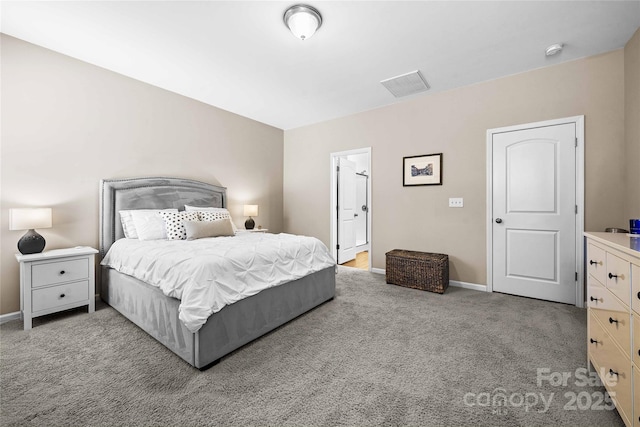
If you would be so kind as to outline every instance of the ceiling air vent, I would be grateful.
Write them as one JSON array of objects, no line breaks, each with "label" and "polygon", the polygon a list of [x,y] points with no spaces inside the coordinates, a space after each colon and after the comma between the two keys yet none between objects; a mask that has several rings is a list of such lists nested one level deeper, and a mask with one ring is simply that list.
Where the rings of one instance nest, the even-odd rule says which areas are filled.
[{"label": "ceiling air vent", "polygon": [[380,83],[384,86],[396,97],[402,97],[422,92],[428,90],[430,87],[419,71],[418,70],[384,80],[383,79]]}]

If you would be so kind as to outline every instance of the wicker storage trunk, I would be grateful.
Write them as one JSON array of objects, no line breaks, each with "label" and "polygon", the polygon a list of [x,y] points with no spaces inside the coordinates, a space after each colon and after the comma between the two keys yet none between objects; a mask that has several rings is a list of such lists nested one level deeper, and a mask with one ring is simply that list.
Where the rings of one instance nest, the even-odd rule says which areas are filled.
[{"label": "wicker storage trunk", "polygon": [[386,283],[433,292],[443,294],[448,287],[449,283],[449,271],[448,254],[428,253],[413,251],[395,249],[386,253]]}]

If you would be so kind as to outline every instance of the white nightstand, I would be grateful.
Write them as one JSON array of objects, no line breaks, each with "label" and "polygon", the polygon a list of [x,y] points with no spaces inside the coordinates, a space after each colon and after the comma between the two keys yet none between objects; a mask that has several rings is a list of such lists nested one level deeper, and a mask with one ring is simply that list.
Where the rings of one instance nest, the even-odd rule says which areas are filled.
[{"label": "white nightstand", "polygon": [[20,263],[20,291],[21,309],[25,330],[31,329],[33,318],[80,306],[87,305],[89,313],[95,312],[95,255],[99,251],[90,247],[77,247],[73,248],[52,250],[30,255],[16,254],[16,258]]}]

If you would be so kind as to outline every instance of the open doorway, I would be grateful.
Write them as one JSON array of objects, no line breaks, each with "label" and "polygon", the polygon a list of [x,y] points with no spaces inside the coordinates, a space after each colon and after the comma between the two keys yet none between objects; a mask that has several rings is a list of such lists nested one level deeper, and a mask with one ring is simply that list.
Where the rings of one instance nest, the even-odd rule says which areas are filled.
[{"label": "open doorway", "polygon": [[330,207],[331,229],[331,240],[330,245],[334,258],[338,264],[370,271],[371,267],[370,253],[371,249],[371,148],[360,149],[331,153],[331,200]]}]

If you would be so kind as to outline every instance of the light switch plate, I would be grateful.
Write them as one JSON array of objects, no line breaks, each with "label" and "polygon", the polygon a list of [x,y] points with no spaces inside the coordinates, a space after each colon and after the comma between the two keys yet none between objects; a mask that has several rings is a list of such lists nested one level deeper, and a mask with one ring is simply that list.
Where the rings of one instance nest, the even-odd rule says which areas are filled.
[{"label": "light switch plate", "polygon": [[463,208],[463,198],[449,198],[449,207]]}]

